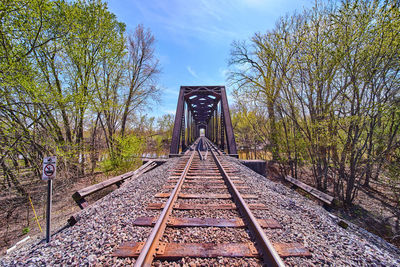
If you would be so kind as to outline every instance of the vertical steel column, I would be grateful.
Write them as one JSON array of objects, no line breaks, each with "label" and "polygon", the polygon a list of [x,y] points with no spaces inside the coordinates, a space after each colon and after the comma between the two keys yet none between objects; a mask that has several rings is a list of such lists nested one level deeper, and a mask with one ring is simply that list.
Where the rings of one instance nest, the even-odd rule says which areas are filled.
[{"label": "vertical steel column", "polygon": [[220,122],[221,122],[220,126],[221,132],[221,143],[220,145],[221,151],[224,151],[225,147],[224,144],[225,146],[225,140],[224,131],[225,127],[224,120],[224,116],[223,107],[221,107],[221,118]]},{"label": "vertical steel column", "polygon": [[196,123],[197,122],[193,121],[193,128],[192,129],[193,133],[192,137],[193,135],[193,140],[192,141],[196,139],[195,131]]},{"label": "vertical steel column", "polygon": [[194,131],[195,121],[193,119],[193,115],[190,119],[192,120],[191,126],[192,124],[192,130],[191,128],[192,134],[190,135],[192,138],[193,139],[189,142],[192,143],[194,142]]},{"label": "vertical steel column", "polygon": [[186,116],[187,120],[187,128],[186,126],[187,132],[187,136],[186,139],[187,137],[186,141],[187,140],[186,144],[189,146],[191,144],[190,139],[190,111],[188,103],[187,105],[187,113],[186,111],[187,117]]},{"label": "vertical steel column", "polygon": [[215,143],[217,147],[218,145],[218,128],[219,130],[218,124],[219,126],[218,121],[218,104],[217,102],[216,108],[216,112],[215,121],[216,125],[215,134]]},{"label": "vertical steel column", "polygon": [[231,154],[237,154],[237,150],[236,145],[231,118],[230,116],[229,107],[226,94],[225,87],[221,87],[221,103],[222,107],[221,112],[223,114],[224,122],[224,127],[220,129],[226,132],[226,141],[228,149],[228,153]]},{"label": "vertical steel column", "polygon": [[[185,142],[185,112],[184,112],[185,110],[183,110],[182,115],[182,120],[181,137],[181,148],[182,152],[184,151],[186,147]],[[185,109],[185,105],[184,104],[184,109]]]},{"label": "vertical steel column", "polygon": [[210,133],[212,142],[215,142],[213,141],[214,137],[214,121],[213,114],[211,114],[210,121],[211,125],[211,129]]},{"label": "vertical steel column", "polygon": [[216,115],[217,117],[217,109],[214,110],[213,118],[214,128],[214,132],[213,136],[214,134],[213,142],[216,143],[217,136],[216,132],[217,126]]},{"label": "vertical steel column", "polygon": [[210,120],[212,125],[212,129],[211,138],[213,139],[209,139],[214,143],[215,135],[215,128],[214,113],[216,112],[212,111],[211,114]]},{"label": "vertical steel column", "polygon": [[178,99],[177,108],[175,116],[175,120],[174,125],[172,138],[170,150],[170,154],[178,154],[179,152],[179,145],[182,123],[182,117],[184,106],[184,88],[181,87]]},{"label": "vertical steel column", "polygon": [[211,123],[210,119],[207,123],[207,136],[208,134],[207,138],[210,139],[211,137],[212,128],[211,127]]},{"label": "vertical steel column", "polygon": [[213,136],[213,122],[212,117],[210,117],[209,122],[210,128],[209,132],[210,138],[208,139],[212,140]]}]

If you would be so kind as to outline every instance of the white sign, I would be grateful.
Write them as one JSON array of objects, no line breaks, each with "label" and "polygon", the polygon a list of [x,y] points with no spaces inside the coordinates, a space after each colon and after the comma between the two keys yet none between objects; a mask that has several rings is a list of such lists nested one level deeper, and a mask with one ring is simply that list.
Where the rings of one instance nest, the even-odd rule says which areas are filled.
[{"label": "white sign", "polygon": [[43,167],[43,171],[42,180],[46,180],[53,179],[56,177],[56,159],[58,159],[54,156],[50,156],[52,157],[46,157],[44,158]]}]

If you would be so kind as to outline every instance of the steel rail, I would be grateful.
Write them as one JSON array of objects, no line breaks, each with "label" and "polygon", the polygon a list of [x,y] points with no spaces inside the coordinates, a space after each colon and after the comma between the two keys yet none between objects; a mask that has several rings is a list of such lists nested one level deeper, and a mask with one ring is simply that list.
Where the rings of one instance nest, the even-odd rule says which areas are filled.
[{"label": "steel rail", "polygon": [[190,167],[192,161],[195,155],[195,151],[192,152],[178,181],[167,202],[152,231],[146,241],[139,256],[136,261],[134,266],[150,266],[156,254],[160,239],[164,233],[170,214],[172,213],[173,207],[177,199],[183,183]]},{"label": "steel rail", "polygon": [[187,148],[184,152],[181,153],[184,155],[188,155],[191,151],[195,150],[196,145],[197,146],[199,141],[201,137],[198,137],[193,143],[192,145]]},{"label": "steel rail", "polygon": [[213,144],[210,140],[206,139],[206,141],[208,144],[210,148],[211,151],[211,148],[215,150],[218,154],[219,155],[221,155],[222,154],[220,150],[216,147],[214,143]]},{"label": "steel rail", "polygon": [[209,142],[204,142],[206,148],[206,152],[204,156],[204,160],[206,160],[208,155],[209,149],[210,151],[210,147],[208,143]]},{"label": "steel rail", "polygon": [[233,197],[235,203],[246,222],[249,229],[256,241],[256,245],[262,255],[264,262],[267,266],[286,266],[271,243],[268,239],[259,223],[252,213],[250,209],[244,200],[217,157],[214,151],[211,150],[211,153],[217,166],[226,182],[228,189]]},{"label": "steel rail", "polygon": [[202,154],[201,153],[200,149],[200,145],[203,146],[203,141],[202,137],[198,137],[200,138],[197,144],[196,149],[200,158],[201,161],[205,160],[204,159]]}]

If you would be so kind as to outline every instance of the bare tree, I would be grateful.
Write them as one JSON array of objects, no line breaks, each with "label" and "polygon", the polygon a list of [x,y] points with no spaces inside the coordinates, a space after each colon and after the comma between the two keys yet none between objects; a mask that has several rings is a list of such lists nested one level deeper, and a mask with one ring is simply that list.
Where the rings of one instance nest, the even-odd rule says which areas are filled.
[{"label": "bare tree", "polygon": [[133,34],[128,37],[128,57],[127,70],[128,88],[124,104],[121,125],[121,136],[124,136],[126,132],[126,128],[128,117],[133,111],[138,109],[145,105],[151,99],[157,99],[159,89],[156,84],[158,76],[160,72],[159,60],[154,56],[154,44],[155,40],[154,37],[149,30],[144,29],[143,25],[138,25]]}]

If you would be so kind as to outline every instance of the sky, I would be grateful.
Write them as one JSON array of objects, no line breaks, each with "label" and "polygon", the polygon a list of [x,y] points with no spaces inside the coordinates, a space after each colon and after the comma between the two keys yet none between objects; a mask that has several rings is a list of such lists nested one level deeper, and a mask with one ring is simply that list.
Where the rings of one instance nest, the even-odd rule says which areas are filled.
[{"label": "sky", "polygon": [[[152,105],[152,109],[147,113],[151,116],[159,117],[165,114],[175,114],[180,85],[227,85],[226,76],[228,68],[228,61],[232,42],[236,40],[248,40],[257,32],[262,33],[272,29],[279,17],[291,14],[296,11],[300,12],[304,9],[312,6],[313,0],[108,0],[109,10],[116,15],[118,20],[126,24],[128,32],[133,32],[137,24],[143,24],[145,28],[150,29],[156,39],[155,52],[160,62],[162,70],[159,81],[162,89],[161,104]],[[227,87],[228,97],[228,103],[233,101],[230,96],[231,88]]]}]

